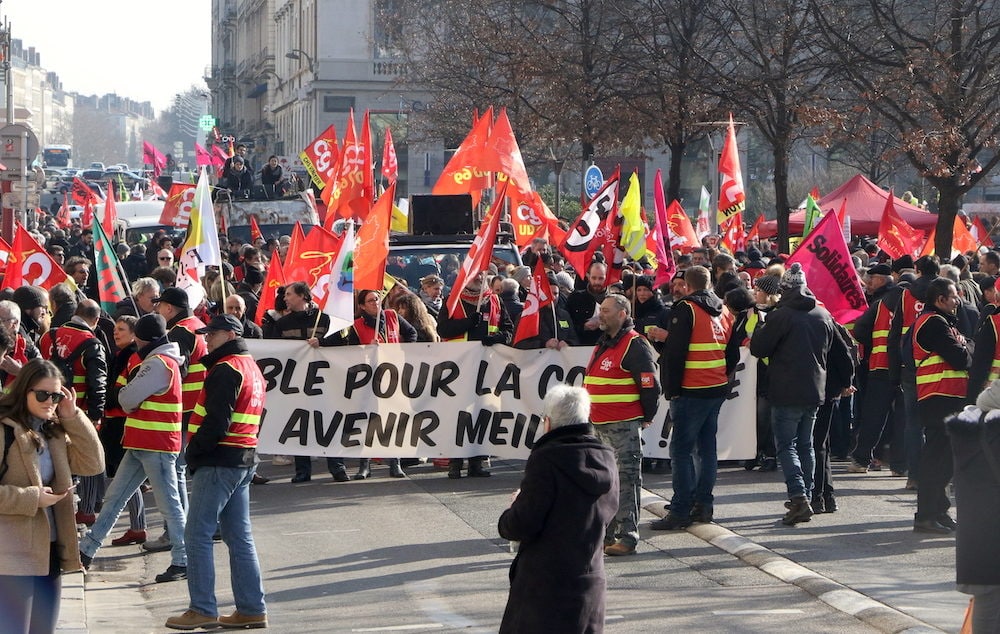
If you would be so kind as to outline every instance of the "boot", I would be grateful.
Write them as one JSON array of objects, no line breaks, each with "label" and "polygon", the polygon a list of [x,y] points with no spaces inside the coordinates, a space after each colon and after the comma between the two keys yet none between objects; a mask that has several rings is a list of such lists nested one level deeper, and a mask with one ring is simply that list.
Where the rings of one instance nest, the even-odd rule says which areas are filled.
[{"label": "boot", "polygon": [[788,511],[782,519],[782,523],[789,526],[802,522],[809,522],[813,514],[813,510],[808,499],[804,496],[796,496],[784,504]]},{"label": "boot", "polygon": [[358,472],[353,476],[353,480],[362,480],[366,479],[370,477],[370,459],[366,458],[362,458],[359,462]]},{"label": "boot", "polygon": [[404,478],[405,474],[402,468],[400,463],[400,459],[396,458],[394,459],[390,459],[389,464],[389,469],[390,477],[395,478]]},{"label": "boot", "polygon": [[450,459],[449,464],[448,477],[452,479],[458,479],[462,477],[462,472],[461,472],[463,460],[461,459]]},{"label": "boot", "polygon": [[492,475],[490,471],[484,468],[484,457],[475,457],[469,459],[469,464],[468,473],[469,477],[489,477]]}]

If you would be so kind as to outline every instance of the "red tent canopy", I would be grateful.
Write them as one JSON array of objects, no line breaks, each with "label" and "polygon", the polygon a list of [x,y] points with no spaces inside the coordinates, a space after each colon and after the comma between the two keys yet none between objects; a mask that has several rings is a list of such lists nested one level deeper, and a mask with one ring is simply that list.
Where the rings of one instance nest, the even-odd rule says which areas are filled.
[{"label": "red tent canopy", "polygon": [[[859,173],[833,191],[824,196],[817,202],[823,213],[837,212],[846,198],[846,211],[851,220],[851,236],[876,236],[889,193],[876,185]],[[895,197],[894,202],[897,212],[911,226],[922,231],[930,231],[937,223],[937,216]],[[805,220],[805,211],[799,211],[790,216],[790,232],[791,236],[800,235],[803,229]],[[763,237],[774,237],[777,233],[777,221],[762,222],[760,232]]]}]

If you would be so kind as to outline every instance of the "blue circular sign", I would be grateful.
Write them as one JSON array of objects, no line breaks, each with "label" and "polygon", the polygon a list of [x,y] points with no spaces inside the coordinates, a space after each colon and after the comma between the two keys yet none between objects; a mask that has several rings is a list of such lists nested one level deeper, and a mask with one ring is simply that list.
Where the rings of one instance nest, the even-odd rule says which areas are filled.
[{"label": "blue circular sign", "polygon": [[591,165],[586,170],[584,176],[584,186],[586,195],[590,198],[596,197],[604,183],[603,173],[597,165]]}]

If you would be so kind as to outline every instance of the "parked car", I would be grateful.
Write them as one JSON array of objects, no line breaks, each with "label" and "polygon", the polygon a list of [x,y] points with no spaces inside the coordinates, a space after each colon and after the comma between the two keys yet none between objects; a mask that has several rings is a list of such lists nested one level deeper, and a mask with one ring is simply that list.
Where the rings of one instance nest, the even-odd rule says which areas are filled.
[{"label": "parked car", "polygon": [[99,170],[103,172],[105,169],[105,165],[101,162],[91,162],[88,169],[93,170]]}]

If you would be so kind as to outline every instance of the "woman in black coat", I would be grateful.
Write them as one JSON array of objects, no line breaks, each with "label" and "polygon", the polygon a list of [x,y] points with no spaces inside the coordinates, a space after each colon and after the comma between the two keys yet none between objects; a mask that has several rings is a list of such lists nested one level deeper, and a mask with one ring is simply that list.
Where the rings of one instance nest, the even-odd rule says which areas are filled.
[{"label": "woman in black coat", "polygon": [[597,439],[589,422],[589,397],[584,389],[561,384],[549,389],[543,405],[545,434],[536,441],[526,464],[521,487],[514,495],[511,505],[500,517],[498,527],[501,537],[521,543],[509,574],[511,589],[500,629],[500,633],[551,632],[603,632],[606,585],[603,561],[604,529],[617,513],[619,492],[617,468],[613,451]]}]

